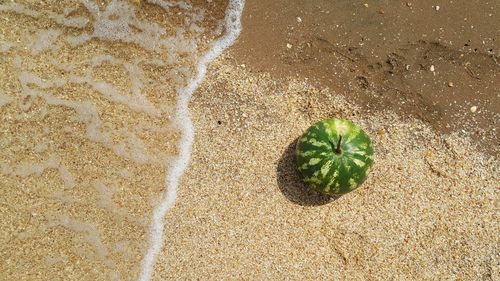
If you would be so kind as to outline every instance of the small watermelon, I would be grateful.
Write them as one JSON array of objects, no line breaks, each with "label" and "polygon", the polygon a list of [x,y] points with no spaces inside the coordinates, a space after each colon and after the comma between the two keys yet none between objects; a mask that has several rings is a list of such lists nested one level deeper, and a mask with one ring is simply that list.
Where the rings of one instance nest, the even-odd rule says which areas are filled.
[{"label": "small watermelon", "polygon": [[297,142],[296,153],[296,160],[298,169],[302,175],[305,182],[312,188],[318,192],[325,194],[332,195],[345,194],[357,188],[367,177],[373,162],[373,148],[369,136],[359,127],[350,121],[333,118],[316,123],[309,128]]}]

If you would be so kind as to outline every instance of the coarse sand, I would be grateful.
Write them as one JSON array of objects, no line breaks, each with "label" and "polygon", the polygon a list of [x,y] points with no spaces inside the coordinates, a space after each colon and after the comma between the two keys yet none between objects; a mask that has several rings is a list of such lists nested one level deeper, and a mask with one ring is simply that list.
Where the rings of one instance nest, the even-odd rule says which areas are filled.
[{"label": "coarse sand", "polygon": [[[166,216],[162,248],[154,269],[153,280],[500,280],[498,202],[500,166],[496,155],[483,154],[470,139],[469,132],[439,133],[422,121],[387,110],[363,111],[330,88],[315,84],[308,80],[273,76],[244,67],[229,53],[210,64],[206,78],[191,100],[189,108],[196,133],[190,163],[181,180],[175,205]],[[143,4],[139,18],[149,18],[167,30],[173,41],[187,44],[196,37],[199,48],[187,54],[178,51],[186,46],[172,45],[173,51],[179,53],[177,64],[166,63],[171,57],[156,52],[150,45],[110,42],[100,38],[89,39],[81,34],[94,34],[94,28],[78,24],[92,18],[83,6],[73,10],[52,3],[34,15],[34,3],[28,2],[25,11],[14,5],[0,11],[0,221],[0,280],[136,280],[141,272],[141,262],[149,246],[148,233],[152,213],[164,191],[169,161],[178,154],[179,131],[171,119],[175,110],[176,88],[185,84],[210,37],[194,28],[183,37],[172,28],[183,23],[176,9],[167,20],[159,7]],[[375,163],[367,181],[356,191],[337,198],[324,197],[308,191],[296,172],[293,154],[296,139],[312,123],[330,117],[347,118],[358,124],[371,136],[375,150]],[[207,20],[206,29],[214,28],[221,17],[219,0],[218,6]],[[85,43],[72,45],[70,38],[78,38]]]},{"label": "coarse sand", "polygon": [[[234,66],[229,58],[214,64],[207,79],[192,101],[192,112],[197,134],[191,166],[185,174],[177,204],[166,219],[165,247],[157,266],[157,279],[195,278],[202,276],[212,279],[278,280],[495,280],[499,278],[498,253],[498,161],[493,157],[478,153],[465,136],[457,135],[440,136],[418,120],[404,122],[391,113],[363,116],[358,115],[356,107],[328,90],[313,88],[306,81],[286,80],[271,80],[268,75],[250,73],[243,68]],[[308,126],[318,120],[334,117],[348,118],[361,125],[372,137],[376,153],[375,163],[369,179],[356,191],[332,200],[307,192],[295,170],[293,157],[295,140]]]}]

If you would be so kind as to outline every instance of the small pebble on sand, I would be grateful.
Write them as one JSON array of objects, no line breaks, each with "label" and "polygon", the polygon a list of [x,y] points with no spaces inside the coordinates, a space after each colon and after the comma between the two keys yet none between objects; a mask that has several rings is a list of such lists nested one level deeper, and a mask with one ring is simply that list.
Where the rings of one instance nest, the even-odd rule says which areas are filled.
[{"label": "small pebble on sand", "polygon": [[471,112],[474,113],[477,111],[478,107],[476,106],[472,106],[470,109]]},{"label": "small pebble on sand", "polygon": [[440,6],[435,6],[435,10],[438,11],[440,10]]},{"label": "small pebble on sand", "polygon": [[447,83],[448,87],[454,87],[454,83],[450,81]]},{"label": "small pebble on sand", "polygon": [[296,19],[298,23],[301,23],[302,21],[303,20],[299,17],[296,18]]},{"label": "small pebble on sand", "polygon": [[435,71],[435,69],[434,65],[431,65],[430,67],[430,71],[433,72]]},{"label": "small pebble on sand", "polygon": [[288,49],[291,49],[292,47],[292,45],[288,43],[286,44],[288,45],[286,45]]}]

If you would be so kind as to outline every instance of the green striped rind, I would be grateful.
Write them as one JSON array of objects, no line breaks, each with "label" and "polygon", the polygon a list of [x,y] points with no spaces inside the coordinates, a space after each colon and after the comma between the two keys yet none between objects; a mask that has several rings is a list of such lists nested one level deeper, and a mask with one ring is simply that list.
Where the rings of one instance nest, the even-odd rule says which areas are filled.
[{"label": "green striped rind", "polygon": [[[369,136],[360,128],[351,122],[346,120],[336,119],[329,119],[317,123],[310,127],[298,141],[296,149],[296,158],[298,169],[306,182],[314,189],[319,192],[327,194],[343,194],[351,191],[357,188],[366,178],[373,162],[373,149]],[[337,155],[334,151],[341,134],[342,140],[341,145],[342,153]]]}]

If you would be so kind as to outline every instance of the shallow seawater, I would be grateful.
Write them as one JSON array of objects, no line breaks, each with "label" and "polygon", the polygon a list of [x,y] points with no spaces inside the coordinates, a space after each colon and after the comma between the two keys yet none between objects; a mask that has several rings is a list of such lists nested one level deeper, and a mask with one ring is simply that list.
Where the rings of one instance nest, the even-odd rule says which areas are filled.
[{"label": "shallow seawater", "polygon": [[205,66],[235,39],[223,37],[229,32],[224,19],[228,1],[121,1],[61,1],[0,1],[0,199],[0,255],[0,280],[115,280],[148,279],[155,259],[151,244],[161,247],[161,225],[151,225],[154,211],[158,223],[175,200],[176,185],[189,156],[193,134],[187,109],[189,97],[203,78]]}]

